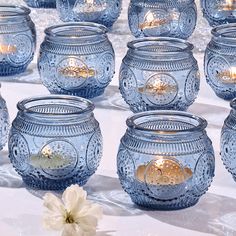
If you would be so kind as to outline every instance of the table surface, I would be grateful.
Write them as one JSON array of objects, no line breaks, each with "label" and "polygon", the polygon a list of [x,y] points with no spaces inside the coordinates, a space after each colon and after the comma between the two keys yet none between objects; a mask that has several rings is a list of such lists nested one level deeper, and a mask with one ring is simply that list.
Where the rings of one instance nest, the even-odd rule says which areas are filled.
[{"label": "table surface", "polygon": [[[109,35],[117,53],[116,74],[111,84],[107,89],[104,95],[93,100],[96,106],[95,114],[97,119],[100,123],[104,139],[104,151],[102,160],[98,171],[89,181],[85,187],[89,194],[89,198],[101,204],[104,210],[104,217],[99,223],[97,236],[118,235],[141,236],[180,235],[184,236],[207,235],[223,235],[232,236],[236,235],[236,184],[224,167],[220,159],[220,133],[224,120],[229,112],[229,103],[217,98],[205,81],[203,71],[203,54],[199,53],[195,54],[201,69],[201,89],[196,103],[190,107],[189,111],[202,116],[207,119],[209,124],[207,130],[208,134],[212,140],[216,155],[216,175],[209,191],[204,195],[196,206],[183,210],[170,212],[160,211],[144,211],[137,208],[131,201],[128,196],[121,188],[116,173],[116,157],[120,139],[126,130],[125,119],[132,114],[122,99],[117,88],[118,82],[118,73],[121,60],[126,50],[124,42],[132,38],[127,32],[118,36],[122,25],[126,19],[123,11],[121,18]],[[0,154],[0,236],[53,236],[60,235],[59,232],[53,232],[45,231],[42,227],[43,202],[42,197],[46,192],[28,189],[22,182],[21,178],[16,174],[8,160],[7,147]],[[23,75],[13,77],[1,78],[2,82],[1,94],[7,102],[11,120],[13,120],[17,113],[16,104],[19,100],[36,95],[49,94],[44,85],[38,84],[39,78],[34,61]],[[124,11],[128,10],[126,5]]]}]

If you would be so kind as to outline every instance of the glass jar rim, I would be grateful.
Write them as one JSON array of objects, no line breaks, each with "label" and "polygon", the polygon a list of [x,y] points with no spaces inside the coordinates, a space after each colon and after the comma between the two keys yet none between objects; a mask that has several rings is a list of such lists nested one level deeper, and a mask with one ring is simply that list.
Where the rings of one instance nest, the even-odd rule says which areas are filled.
[{"label": "glass jar rim", "polygon": [[[69,23],[56,25],[46,28],[45,31],[44,31],[47,36],[51,37],[64,38],[62,39],[69,38],[74,39],[85,38],[94,37],[94,36],[106,34],[108,31],[107,27],[106,27],[103,25],[95,23],[89,22],[76,22],[72,23]],[[67,31],[70,29],[76,30],[83,29],[85,33],[86,31],[91,33],[92,31],[92,34],[88,35],[78,35],[76,34],[72,35],[66,34],[66,29]]]},{"label": "glass jar rim", "polygon": [[[136,39],[128,43],[127,46],[130,49],[138,52],[149,53],[155,53],[156,51],[152,50],[154,51],[147,50],[147,46],[164,46],[163,43],[169,44],[174,48],[176,49],[171,51],[165,50],[161,51],[159,47],[158,54],[171,54],[181,52],[189,51],[193,50],[194,47],[193,44],[192,44],[185,40],[176,38],[166,37],[147,37],[145,38]],[[179,44],[179,48],[178,46]]]},{"label": "glass jar rim", "polygon": [[[227,23],[229,24],[225,24],[214,27],[211,31],[211,34],[215,37],[221,37],[222,39],[231,40],[236,40],[236,23]],[[235,33],[234,36],[227,35],[231,33]]]},{"label": "glass jar rim", "polygon": [[[52,115],[56,117],[62,117],[67,116],[78,115],[91,112],[95,109],[95,105],[89,100],[79,97],[67,95],[48,95],[44,96],[37,96],[24,99],[18,102],[17,105],[18,110],[24,113],[30,114],[41,115],[45,115],[49,116]],[[49,100],[59,101],[63,101],[66,103],[62,105],[68,105],[72,106],[73,104],[77,105],[77,107],[81,109],[75,112],[64,113],[55,113],[41,112],[33,110],[32,109],[33,105],[34,102],[47,101],[51,101]],[[83,110],[79,104],[84,104],[85,108]],[[53,104],[48,102],[43,105],[51,104]],[[30,107],[29,105],[31,104],[32,104]]]},{"label": "glass jar rim", "polygon": [[[30,14],[31,12],[32,11],[28,8],[20,5],[14,5],[8,4],[10,5],[0,5],[0,16],[4,18],[7,17],[8,17],[25,16]],[[5,14],[2,14],[3,13]]]},{"label": "glass jar rim", "polygon": [[[129,128],[134,129],[140,131],[144,131],[152,133],[159,135],[168,136],[174,135],[183,134],[191,132],[197,132],[202,131],[206,128],[208,123],[205,119],[201,117],[187,112],[177,111],[160,110],[158,111],[148,111],[135,114],[127,119],[126,123]],[[139,119],[150,116],[148,117],[153,116],[153,117],[162,116],[166,116],[172,118],[169,120],[176,121],[181,121],[180,118],[186,118],[196,122],[198,123],[193,127],[182,129],[175,130],[157,129],[143,127],[139,124],[137,122]],[[177,117],[174,120],[173,117]]]}]

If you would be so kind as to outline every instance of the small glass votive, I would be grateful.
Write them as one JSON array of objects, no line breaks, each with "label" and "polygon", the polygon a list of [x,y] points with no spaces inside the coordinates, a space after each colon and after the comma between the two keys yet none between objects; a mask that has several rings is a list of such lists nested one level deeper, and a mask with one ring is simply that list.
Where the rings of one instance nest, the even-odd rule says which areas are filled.
[{"label": "small glass votive", "polygon": [[165,0],[167,1],[159,0],[131,0],[130,2],[128,14],[129,24],[130,29],[132,33],[135,37],[141,37],[160,36],[181,38],[186,39],[191,36],[195,28],[197,19],[197,9],[194,0]]},{"label": "small glass votive", "polygon": [[207,20],[209,22],[210,26],[215,26],[228,23],[236,23],[236,1],[234,0],[201,0],[201,4],[203,13],[203,15]]},{"label": "small glass votive", "polygon": [[236,36],[236,24],[226,24],[228,25],[223,25],[216,27],[212,30],[212,38],[206,49],[205,54],[205,73],[206,79],[208,83],[215,92],[217,96],[226,100],[230,100],[236,97]]},{"label": "small glass votive", "polygon": [[61,20],[65,22],[72,21],[80,22],[82,21],[93,22],[98,23],[104,25],[109,28],[112,27],[115,22],[118,18],[121,12],[122,6],[122,0],[76,0],[78,1],[72,0],[57,0],[57,7]]},{"label": "small glass votive", "polygon": [[139,39],[128,43],[128,51],[122,63],[120,70],[120,91],[125,101],[133,112],[137,112],[149,110],[165,109],[178,110],[186,110],[194,101],[199,91],[200,79],[198,66],[197,62],[192,53],[193,45],[181,39],[169,38],[163,38],[151,38]]},{"label": "small glass votive", "polygon": [[0,5],[0,76],[4,76],[13,75],[24,72],[29,64],[33,59],[36,43],[36,35],[34,23],[31,20],[30,15],[30,9],[22,6],[6,5]]},{"label": "small glass votive", "polygon": [[40,55],[38,61],[38,66],[42,82],[48,88],[51,93],[74,95],[87,98],[92,98],[103,94],[106,87],[107,87],[114,75],[115,69],[115,55],[112,45],[107,36],[107,27],[94,23],[80,22],[82,23],[77,23],[53,26],[45,30],[46,37],[40,48]]},{"label": "small glass votive", "polygon": [[56,8],[56,0],[24,0],[29,7],[38,8]]},{"label": "small glass votive", "polygon": [[117,159],[117,165],[119,178],[123,188],[130,196],[133,202],[142,207],[160,210],[173,210],[190,207],[196,204],[201,196],[207,191],[212,181],[214,175],[215,163],[214,153],[212,144],[205,131],[207,124],[206,120],[191,114],[185,112],[171,111],[150,111],[137,114],[131,117],[127,121],[128,128],[124,136],[122,137]]},{"label": "small glass votive", "polygon": [[17,172],[21,175],[24,182],[31,187],[34,188],[49,190],[59,190],[68,187],[69,185],[77,183],[82,186],[86,183],[90,176],[94,174],[100,162],[102,154],[102,137],[99,125],[93,114],[94,106],[90,101],[80,98],[72,96],[50,95],[52,96],[29,98],[18,103],[18,112],[17,116],[13,122],[9,138],[9,156],[12,163]]},{"label": "small glass votive", "polygon": [[229,115],[226,119],[223,126],[221,134],[221,157],[224,164],[226,168],[232,175],[235,181],[236,181],[236,145],[235,147],[236,141],[236,99],[234,99],[231,103],[231,111]]}]

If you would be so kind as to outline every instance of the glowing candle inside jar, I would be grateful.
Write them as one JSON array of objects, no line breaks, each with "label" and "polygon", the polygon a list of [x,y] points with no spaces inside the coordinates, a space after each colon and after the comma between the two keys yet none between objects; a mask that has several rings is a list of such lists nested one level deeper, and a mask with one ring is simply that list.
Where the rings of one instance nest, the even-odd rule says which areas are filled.
[{"label": "glowing candle inside jar", "polygon": [[10,54],[15,53],[17,49],[16,46],[12,45],[8,45],[2,41],[0,39],[0,55],[6,55]]},{"label": "glowing candle inside jar", "polygon": [[225,11],[232,11],[236,10],[236,0],[225,0],[225,2],[226,3],[222,4],[221,9]]},{"label": "glowing candle inside jar", "polygon": [[145,22],[140,24],[139,28],[143,30],[144,29],[148,29],[162,26],[163,25],[168,23],[170,21],[167,19],[163,19],[155,18],[154,14],[152,12],[150,13],[146,16],[146,18]]},{"label": "glowing candle inside jar", "polygon": [[137,170],[136,175],[137,180],[141,182],[145,182],[146,184],[155,185],[177,185],[183,183],[192,177],[193,174],[191,169],[187,167],[183,168],[181,167],[179,163],[173,160],[169,160],[159,159],[154,162],[150,164],[146,165],[140,165]]},{"label": "glowing candle inside jar", "polygon": [[236,67],[231,67],[230,70],[225,71],[218,73],[217,77],[224,83],[228,84],[232,84],[236,83]]},{"label": "glowing candle inside jar", "polygon": [[174,92],[177,91],[177,86],[167,84],[160,80],[156,80],[152,83],[148,84],[144,87],[139,88],[139,92],[147,94],[156,95],[160,95],[158,96],[164,95],[168,93]]},{"label": "glowing candle inside jar", "polygon": [[78,62],[76,59],[70,59],[68,63],[68,65],[66,65],[59,69],[59,73],[64,76],[68,78],[82,78],[87,79],[87,78],[95,76],[95,70],[87,67],[85,64],[79,63]]}]

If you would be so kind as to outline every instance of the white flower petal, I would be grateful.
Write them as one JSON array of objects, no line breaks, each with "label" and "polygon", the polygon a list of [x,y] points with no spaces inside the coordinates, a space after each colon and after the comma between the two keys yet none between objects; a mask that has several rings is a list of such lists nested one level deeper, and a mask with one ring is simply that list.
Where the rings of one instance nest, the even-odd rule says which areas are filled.
[{"label": "white flower petal", "polygon": [[61,200],[54,195],[50,193],[48,193],[43,197],[44,201],[44,205],[48,210],[58,214],[61,215],[59,214],[64,214],[65,210],[65,207],[63,205]]},{"label": "white flower petal", "polygon": [[63,201],[67,210],[68,211],[72,213],[70,214],[73,214],[78,211],[80,211],[81,207],[83,206],[83,202],[86,200],[87,196],[87,195],[86,191],[82,190],[84,189],[82,188],[77,185],[73,185],[69,187],[64,191],[62,198]]},{"label": "white flower petal", "polygon": [[75,224],[66,224],[63,230],[62,235],[63,236],[84,236],[84,232],[78,228],[79,227]]},{"label": "white flower petal", "polygon": [[46,214],[45,216],[44,214],[43,221],[43,225],[45,229],[58,230],[62,230],[64,226],[64,217],[60,216],[51,216],[53,215]]},{"label": "white flower petal", "polygon": [[88,201],[87,200],[86,205],[85,203],[83,207],[78,213],[78,210],[74,216],[75,216],[75,219],[79,219],[81,217],[92,216],[96,218],[97,220],[101,219],[103,214],[103,210],[101,206],[97,204],[93,204]]}]

